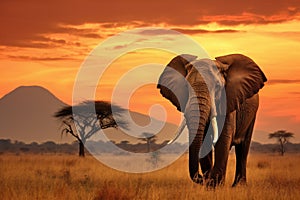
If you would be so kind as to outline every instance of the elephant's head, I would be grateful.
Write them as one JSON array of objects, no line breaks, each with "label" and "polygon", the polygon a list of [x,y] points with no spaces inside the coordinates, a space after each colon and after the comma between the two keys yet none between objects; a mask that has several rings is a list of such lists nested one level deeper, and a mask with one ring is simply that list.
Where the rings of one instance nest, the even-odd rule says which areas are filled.
[{"label": "elephant's head", "polygon": [[197,56],[190,55],[186,54],[183,54],[172,59],[165,69],[160,78],[158,82],[157,88],[159,88],[162,95],[162,96],[171,101],[174,106],[176,106],[177,110],[182,111],[182,113],[185,109],[185,106],[187,102],[189,94],[188,91],[188,84],[187,86],[185,77],[187,76],[187,71],[185,67],[186,66],[191,62],[194,60],[196,60]]},{"label": "elephant's head", "polygon": [[234,54],[225,56],[217,57],[215,61],[207,59],[196,60],[196,56],[184,54],[173,58],[160,76],[157,87],[159,88],[162,95],[169,100],[176,106],[178,110],[184,113],[189,131],[190,144],[189,151],[190,175],[193,180],[198,174],[198,158],[200,148],[207,130],[210,123],[212,123],[214,134],[214,140],[217,138],[218,132],[216,116],[223,116],[235,110],[239,109],[240,104],[258,92],[264,85],[266,78],[263,73],[253,60],[241,54]]}]

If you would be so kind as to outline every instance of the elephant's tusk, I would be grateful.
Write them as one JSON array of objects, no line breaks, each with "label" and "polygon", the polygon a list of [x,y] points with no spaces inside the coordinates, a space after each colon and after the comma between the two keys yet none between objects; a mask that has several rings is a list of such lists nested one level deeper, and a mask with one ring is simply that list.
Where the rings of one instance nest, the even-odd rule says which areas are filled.
[{"label": "elephant's tusk", "polygon": [[213,131],[213,144],[217,144],[216,143],[218,139],[218,127],[216,117],[213,117],[211,120]]},{"label": "elephant's tusk", "polygon": [[169,141],[167,144],[171,144],[180,136],[186,125],[186,121],[184,117],[180,125],[176,131],[175,138]]}]

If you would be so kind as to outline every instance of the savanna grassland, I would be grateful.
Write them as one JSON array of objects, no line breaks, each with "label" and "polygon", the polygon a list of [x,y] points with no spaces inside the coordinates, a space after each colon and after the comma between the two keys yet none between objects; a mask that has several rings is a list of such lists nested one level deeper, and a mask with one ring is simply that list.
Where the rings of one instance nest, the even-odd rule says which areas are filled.
[{"label": "savanna grassland", "polygon": [[18,155],[2,154],[0,158],[0,199],[7,199],[103,199],[203,199],[300,199],[300,158],[299,154],[288,154],[282,157],[276,154],[251,154],[248,161],[248,186],[231,187],[234,175],[234,169],[235,163],[234,154],[230,154],[225,186],[213,190],[209,190],[202,186],[194,184],[188,179],[187,155],[183,155],[181,158],[171,165],[161,170],[154,172],[142,174],[131,174],[117,171],[105,166],[91,156],[81,158],[76,156],[51,154],[39,155],[22,154]]}]

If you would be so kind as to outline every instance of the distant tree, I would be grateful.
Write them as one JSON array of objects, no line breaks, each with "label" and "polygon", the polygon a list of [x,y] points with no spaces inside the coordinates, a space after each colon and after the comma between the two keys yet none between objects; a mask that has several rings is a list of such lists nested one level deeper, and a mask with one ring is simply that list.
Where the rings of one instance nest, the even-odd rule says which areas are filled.
[{"label": "distant tree", "polygon": [[125,140],[124,140],[123,140],[119,143],[122,144],[126,144],[124,145],[129,144],[129,141]]},{"label": "distant tree", "polygon": [[34,146],[34,147],[38,146],[38,143],[36,142],[32,142],[31,141],[30,146]]},{"label": "distant tree", "polygon": [[153,167],[157,167],[160,161],[162,161],[161,156],[161,152],[159,151],[153,151],[155,152],[151,152],[148,159],[145,160],[150,163],[151,163]]},{"label": "distant tree", "polygon": [[0,151],[5,150],[3,151],[10,149],[12,145],[11,140],[9,139],[0,139]]},{"label": "distant tree", "polygon": [[121,141],[120,143],[116,144],[116,145],[122,149],[127,150],[130,145],[130,142],[126,140]]},{"label": "distant tree", "polygon": [[128,145],[130,142],[126,140],[122,141],[119,143],[122,145]]},{"label": "distant tree", "polygon": [[30,151],[31,150],[27,147],[21,147],[20,150],[25,153],[26,152]]},{"label": "distant tree", "polygon": [[150,152],[150,148],[151,150],[150,146],[152,142],[153,144],[156,140],[156,135],[151,133],[144,132],[142,135],[142,139],[141,137],[140,140],[148,142],[147,143],[147,152]]},{"label": "distant tree", "polygon": [[[66,106],[62,108],[57,112],[55,113],[54,117],[60,119],[65,127],[62,131],[62,134],[69,134],[73,136],[78,141],[79,145],[79,156],[85,157],[84,146],[85,142],[96,133],[101,129],[111,128],[109,127],[117,128],[117,126],[121,126],[126,129],[126,123],[122,121],[118,121],[118,125],[112,115],[121,115],[121,113],[125,111],[124,109],[120,107],[109,103],[104,101],[85,101],[73,106]],[[114,113],[112,114],[112,110]]]},{"label": "distant tree", "polygon": [[288,132],[285,130],[280,130],[273,133],[270,133],[269,135],[269,139],[277,139],[278,142],[280,146],[280,152],[282,156],[284,155],[285,151],[284,144],[286,144],[290,138],[294,137],[294,133]]},{"label": "distant tree", "polygon": [[0,139],[0,144],[3,145],[7,144],[10,145],[11,144],[11,140],[9,139]]}]

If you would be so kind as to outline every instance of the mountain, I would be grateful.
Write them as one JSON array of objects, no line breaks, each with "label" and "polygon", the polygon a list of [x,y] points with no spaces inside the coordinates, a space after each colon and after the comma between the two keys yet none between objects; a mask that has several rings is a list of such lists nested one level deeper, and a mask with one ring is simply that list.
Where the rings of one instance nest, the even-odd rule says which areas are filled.
[{"label": "mountain", "polygon": [[66,104],[54,96],[51,92],[44,88],[39,86],[22,86],[15,89],[1,98],[0,101],[0,138],[8,138],[12,140],[17,140],[27,142],[42,142],[51,140],[54,141],[68,142],[72,138],[68,138],[61,140],[60,129],[59,131],[60,124],[57,120],[53,118],[53,114],[60,108],[66,105]]},{"label": "mountain", "polygon": [[[64,106],[66,106],[66,104],[60,100],[48,90],[39,86],[21,86],[7,94],[0,99],[0,139],[6,139],[22,141],[27,143],[34,142],[38,142],[40,143],[48,141],[53,141],[57,143],[62,143],[75,141],[72,136],[65,136],[61,137],[61,122],[53,117],[54,113]],[[127,141],[135,143],[139,142],[143,143],[145,142],[135,137],[141,137],[143,132],[147,132],[152,133],[153,127],[143,128],[152,121],[157,126],[161,125],[162,122],[158,120],[152,119],[148,116],[134,112],[130,112],[130,116],[134,122],[141,127],[139,128],[133,128],[128,134],[119,129],[108,128],[104,130],[106,137],[116,142]],[[171,140],[177,128],[174,124],[166,123],[157,135],[157,141],[162,142],[166,140]]]}]

